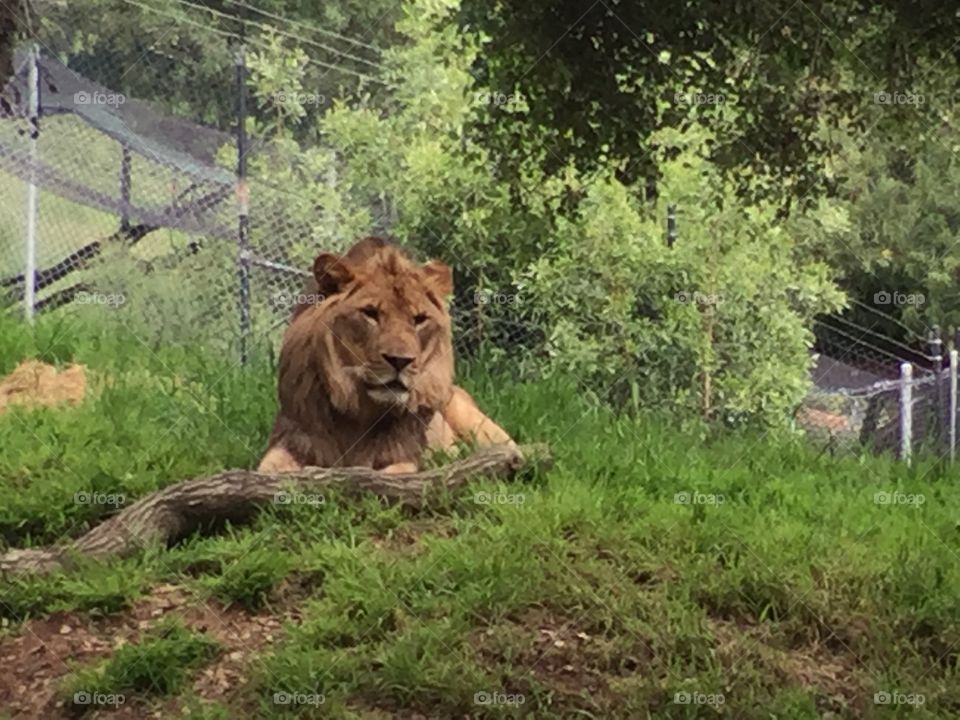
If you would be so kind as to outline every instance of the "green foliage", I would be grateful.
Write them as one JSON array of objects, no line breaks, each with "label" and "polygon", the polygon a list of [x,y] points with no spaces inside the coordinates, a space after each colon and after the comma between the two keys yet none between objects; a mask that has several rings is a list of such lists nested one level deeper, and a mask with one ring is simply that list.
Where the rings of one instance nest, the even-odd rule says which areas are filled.
[{"label": "green foliage", "polygon": [[240,553],[235,558],[229,554],[213,552],[211,556],[212,565],[209,575],[201,580],[200,587],[207,591],[228,605],[235,604],[251,611],[258,610],[267,604],[270,594],[291,569],[291,558],[283,555],[278,556],[271,546],[263,543],[263,537],[248,538],[238,546]]},{"label": "green foliage", "polygon": [[[797,232],[805,237],[810,250],[825,259],[853,294],[869,305],[898,318],[922,336],[933,325],[960,327],[960,299],[955,280],[960,261],[956,239],[960,230],[960,165],[955,154],[960,142],[960,133],[948,126],[939,131],[928,132],[910,142],[898,142],[895,135],[876,129],[866,143],[845,136],[833,158],[833,172],[842,179],[840,197],[833,202],[821,201],[812,212],[792,220]],[[884,333],[897,337],[897,327],[882,327]]]},{"label": "green foliage", "polygon": [[[716,139],[695,107],[690,109],[684,130],[664,129],[651,137],[661,177],[660,202],[646,202],[638,186],[621,183],[612,157],[606,169],[584,174],[569,166],[549,177],[533,162],[521,166],[520,197],[489,171],[506,160],[493,156],[471,133],[470,126],[487,108],[477,100],[493,92],[477,84],[469,72],[481,53],[483,38],[457,31],[448,12],[457,4],[413,3],[397,29],[410,39],[385,56],[394,93],[382,110],[362,101],[354,106],[339,104],[321,121],[321,134],[341,159],[331,208],[338,220],[314,230],[310,240],[338,249],[376,229],[378,207],[389,216],[392,235],[421,254],[439,256],[459,268],[456,312],[464,328],[475,331],[500,317],[536,326],[537,331],[516,354],[531,375],[562,371],[581,378],[586,387],[606,397],[623,400],[632,390],[635,404],[668,406],[709,417],[771,425],[782,423],[806,392],[812,316],[839,308],[842,300],[825,265],[812,258],[779,223],[776,206],[769,202],[746,203],[710,159]],[[331,187],[317,171],[330,155],[326,148],[303,151],[296,163],[279,162],[280,176],[287,183],[293,167],[308,196],[330,198]],[[662,227],[667,202],[679,205],[682,238],[674,250],[665,248]],[[737,114],[723,107],[714,114],[732,124]],[[335,237],[324,237],[324,228],[334,229]],[[511,110],[524,114],[522,101]]]},{"label": "green foliage", "polygon": [[167,695],[179,691],[189,677],[191,671],[209,662],[219,651],[219,645],[204,634],[192,632],[176,620],[165,619],[152,628],[138,643],[124,645],[105,662],[96,667],[77,670],[65,682],[65,695],[72,700],[77,693],[112,695],[131,693]]},{"label": "green foliage", "polygon": [[[127,704],[172,692],[171,705],[194,717],[361,717],[372,712],[489,718],[514,714],[558,719],[585,712],[598,717],[697,717],[674,700],[676,692],[723,693],[720,717],[761,718],[758,708],[786,717],[857,716],[882,690],[922,693],[927,700],[910,717],[947,717],[955,710],[960,572],[952,554],[960,551],[954,514],[960,491],[943,465],[920,455],[911,467],[883,457],[835,458],[818,454],[792,437],[682,425],[658,412],[619,414],[583,395],[577,379],[561,373],[526,384],[466,363],[459,376],[481,406],[521,440],[546,441],[556,452],[555,468],[508,482],[477,482],[435,507],[418,512],[330,495],[323,504],[264,514],[253,524],[101,566],[84,562],[67,574],[6,578],[0,589],[6,634],[26,631],[9,625],[57,611],[104,614],[121,621],[130,602],[159,583],[175,583],[202,604],[208,593],[231,604],[238,620],[260,604],[297,610],[270,646],[249,654],[248,671],[218,706],[201,703],[189,687],[188,677],[217,652],[208,638],[167,624],[67,679],[64,691],[126,695]],[[146,404],[189,416],[201,413],[165,376],[176,368],[200,399],[215,397],[216,430],[154,451],[161,430],[150,422],[122,437],[127,456],[150,458],[151,486],[255,462],[271,429],[273,369],[256,364],[234,377],[229,358],[207,357],[198,349],[157,357],[142,345],[130,347],[79,323],[56,354],[61,362],[79,360],[114,378],[116,398],[104,404],[93,395],[79,407],[0,415],[0,434],[29,422],[45,438],[54,422],[70,429],[49,442],[83,478],[133,404]],[[24,441],[4,445],[6,462],[30,469],[29,493],[41,492],[51,477],[46,513],[33,512],[34,537],[56,539],[64,532],[57,493],[61,470]],[[40,318],[34,333],[12,323],[0,335],[0,366],[45,347],[58,329],[52,318]],[[524,695],[520,709],[475,703],[483,692]],[[922,506],[877,504],[876,492],[925,495]],[[92,420],[91,406],[104,418],[78,445],[67,438]],[[134,497],[145,490],[134,472],[114,487]],[[4,503],[16,496],[17,478],[0,472]],[[164,408],[149,388],[154,381],[169,389],[172,405]],[[311,702],[277,704],[278,692]],[[169,453],[179,456],[172,468],[159,463]],[[596,185],[616,200],[616,185]]]},{"label": "green foliage", "polygon": [[[388,47],[397,39],[393,26],[400,14],[400,5],[392,0],[341,0],[319,4],[271,0],[255,3],[226,2],[213,6],[169,0],[147,3],[130,3],[119,0],[88,0],[82,4],[57,1],[45,7],[40,19],[44,47],[69,63],[70,67],[131,98],[141,99],[169,112],[224,129],[232,128],[236,115],[233,42],[244,36],[252,54],[267,53],[280,42],[280,32],[304,38],[315,61],[301,75],[311,91],[331,99],[360,86],[352,72],[370,72],[369,62],[377,62],[376,47]],[[308,29],[312,26],[365,40],[370,47],[360,50]],[[264,122],[277,121],[277,108],[265,106],[249,108]],[[352,50],[368,60],[366,64],[344,57],[341,53]],[[311,106],[308,111],[315,116],[323,107]],[[269,15],[282,16],[293,23],[273,19]],[[255,5],[255,9],[244,9],[243,4]],[[331,65],[348,71],[331,70]]]},{"label": "green foliage", "polygon": [[132,562],[99,563],[76,557],[72,572],[47,575],[22,575],[5,579],[0,588],[0,617],[4,624],[20,623],[32,617],[53,611],[77,610],[97,614],[113,614],[128,608],[140,597],[151,578],[152,572],[142,565]]},{"label": "green foliage", "polygon": [[[488,87],[503,94],[521,93],[530,111],[519,116],[498,107],[477,118],[486,146],[503,157],[511,183],[525,159],[533,156],[550,174],[572,163],[580,170],[608,170],[610,159],[629,158],[620,179],[649,181],[655,188],[661,175],[652,136],[666,127],[682,128],[691,105],[699,105],[717,136],[710,159],[749,197],[766,196],[788,209],[812,195],[828,194],[835,186],[829,174],[831,139],[819,133],[822,124],[835,128],[854,119],[861,130],[875,124],[876,93],[911,92],[926,94],[927,104],[898,114],[886,106],[887,126],[895,124],[902,139],[941,125],[943,113],[954,107],[958,88],[957,57],[942,50],[957,35],[958,19],[948,13],[918,12],[915,3],[895,0],[880,3],[816,0],[790,8],[759,3],[666,5],[647,1],[586,6],[578,2],[530,2],[518,5],[464,0],[459,16],[463,27],[483,33],[489,40],[476,71]],[[724,106],[742,108],[735,117],[721,118]],[[949,78],[946,88],[936,81]]]},{"label": "green foliage", "polygon": [[[18,546],[54,542],[101,520],[142,495],[202,470],[212,472],[225,467],[250,466],[264,446],[274,411],[275,383],[268,359],[259,355],[262,372],[254,375],[230,362],[176,346],[151,348],[133,334],[118,334],[114,327],[100,326],[87,334],[77,332],[78,327],[92,327],[81,317],[53,318],[38,322],[34,334],[10,319],[0,320],[4,342],[0,354],[0,371],[9,372],[19,360],[32,356],[53,363],[81,362],[97,369],[87,378],[90,398],[76,410],[11,408],[0,425],[0,478],[0,542]],[[142,448],[131,454],[130,447]]]},{"label": "green foliage", "polygon": [[814,315],[839,309],[843,297],[831,282],[828,266],[811,260],[777,221],[775,206],[760,201],[748,207],[738,201],[732,183],[724,181],[705,156],[713,136],[696,124],[684,132],[664,131],[654,138],[659,151],[663,193],[679,206],[679,238],[673,248],[666,247],[662,220],[666,215],[666,202],[645,204],[612,176],[600,175],[582,190],[584,198],[575,217],[558,224],[551,251],[533,263],[518,286],[521,297],[547,329],[551,365],[583,379],[588,387],[615,388],[622,394],[632,386],[639,387],[641,405],[669,404],[710,417],[757,420],[767,425],[780,423],[806,393],[811,337],[808,328]]}]

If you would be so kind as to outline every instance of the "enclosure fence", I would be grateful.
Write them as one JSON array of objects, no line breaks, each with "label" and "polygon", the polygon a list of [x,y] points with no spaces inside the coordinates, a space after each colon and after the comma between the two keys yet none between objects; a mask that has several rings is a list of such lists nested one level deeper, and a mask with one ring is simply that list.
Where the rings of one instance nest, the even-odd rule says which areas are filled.
[{"label": "enclosure fence", "polygon": [[[959,334],[955,332],[945,343],[939,328],[933,327],[926,338],[917,337],[912,345],[889,339],[875,329],[839,316],[829,316],[816,322],[817,348],[821,354],[813,375],[814,387],[797,413],[797,424],[832,450],[868,450],[876,452],[890,452],[907,461],[920,449],[954,459],[956,455],[958,390],[957,386]],[[897,322],[894,318],[862,303],[853,304],[887,322]]]},{"label": "enclosure fence", "polygon": [[[67,305],[90,307],[94,312],[117,311],[146,343],[199,341],[246,363],[253,342],[279,335],[302,291],[316,247],[316,228],[335,225],[334,215],[323,203],[250,175],[248,159],[271,148],[252,144],[247,136],[247,62],[243,46],[237,46],[220,91],[232,99],[235,115],[224,130],[157,110],[152,104],[122,94],[64,65],[35,43],[16,53],[15,75],[0,93],[0,299],[29,317]],[[912,345],[891,341],[881,332],[837,316],[817,322],[818,352],[825,361],[812,391],[797,413],[797,424],[833,449],[889,451],[908,461],[921,447],[955,458],[957,435],[957,344],[951,336],[946,353],[938,331]],[[475,352],[481,340],[505,347],[522,344],[538,330],[501,320],[496,328],[462,325],[457,333],[458,352]],[[672,247],[678,236],[675,208],[669,207],[665,244]],[[389,234],[390,209],[375,211],[378,226]],[[331,189],[337,188],[336,162],[324,180]]]},{"label": "enclosure fence", "polygon": [[[16,75],[3,90],[5,101],[0,107],[0,191],[4,198],[0,228],[0,290],[10,302],[22,304],[26,318],[68,303],[115,306],[140,303],[143,313],[164,313],[166,320],[185,329],[202,316],[203,331],[237,347],[242,361],[246,358],[250,336],[274,328],[292,306],[308,272],[308,229],[294,207],[310,204],[308,200],[247,175],[245,64],[242,52],[236,57],[237,130],[230,133],[157,112],[149,105],[116,92],[74,72],[33,45],[16,54]],[[309,208],[315,222],[324,222],[324,208]],[[217,160],[231,155],[233,168]]]}]

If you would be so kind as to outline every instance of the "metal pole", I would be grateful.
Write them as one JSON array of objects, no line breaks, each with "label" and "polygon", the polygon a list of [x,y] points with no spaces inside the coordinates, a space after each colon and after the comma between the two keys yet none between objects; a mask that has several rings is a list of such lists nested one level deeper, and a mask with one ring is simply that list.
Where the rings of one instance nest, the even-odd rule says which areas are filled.
[{"label": "metal pole", "polygon": [[676,224],[676,206],[671,204],[667,209],[667,245],[669,249],[673,247],[677,237]]},{"label": "metal pole", "polygon": [[940,327],[934,324],[931,329],[929,340],[931,359],[935,376],[935,388],[936,408],[933,428],[936,447],[940,447],[944,437],[945,425],[943,421],[946,414],[946,401],[942,379],[943,371],[943,344]]},{"label": "metal pole", "polygon": [[958,390],[958,355],[960,355],[957,349],[951,349],[949,353],[950,404],[949,415],[949,443],[950,459],[952,463],[955,459],[956,447]]},{"label": "metal pole", "polygon": [[122,231],[126,232],[130,229],[129,215],[131,192],[131,170],[132,160],[130,151],[126,146],[122,146],[122,153],[120,171],[121,218],[120,226]]},{"label": "metal pole", "polygon": [[901,441],[900,458],[909,464],[911,459],[912,441],[912,365],[907,362],[901,364],[900,405],[900,437]]},{"label": "metal pole", "polygon": [[246,365],[248,360],[248,344],[250,329],[250,260],[249,237],[249,191],[247,183],[247,168],[246,155],[247,151],[246,122],[246,80],[245,47],[241,45],[236,53],[236,80],[238,97],[237,162],[238,230],[238,258],[240,305],[240,356],[241,364]]},{"label": "metal pole", "polygon": [[30,125],[30,178],[27,199],[25,278],[25,316],[28,322],[33,322],[36,293],[37,241],[37,216],[38,194],[36,175],[38,152],[40,100],[39,95],[39,51],[37,45],[33,44],[30,49],[28,113]]}]

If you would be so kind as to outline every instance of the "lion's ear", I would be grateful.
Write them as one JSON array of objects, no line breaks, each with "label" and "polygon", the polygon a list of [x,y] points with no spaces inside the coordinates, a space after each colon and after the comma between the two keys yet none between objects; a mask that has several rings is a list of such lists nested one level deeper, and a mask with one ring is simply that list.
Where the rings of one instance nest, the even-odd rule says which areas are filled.
[{"label": "lion's ear", "polygon": [[331,296],[341,291],[345,285],[353,279],[354,275],[349,261],[331,253],[322,253],[315,259],[313,269],[319,292],[324,296]]},{"label": "lion's ear", "polygon": [[449,296],[453,291],[453,278],[451,269],[445,264],[436,260],[432,260],[424,265],[423,270],[429,283],[434,291],[441,297]]}]

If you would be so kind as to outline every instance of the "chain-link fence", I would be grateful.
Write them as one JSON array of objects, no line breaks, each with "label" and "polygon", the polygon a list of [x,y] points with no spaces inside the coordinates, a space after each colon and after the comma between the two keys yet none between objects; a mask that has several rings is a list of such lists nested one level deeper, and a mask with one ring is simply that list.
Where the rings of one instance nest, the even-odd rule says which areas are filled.
[{"label": "chain-link fence", "polygon": [[944,356],[939,328],[932,328],[928,337],[919,337],[904,326],[905,341],[891,339],[875,329],[880,322],[886,325],[897,322],[893,317],[860,303],[854,303],[869,316],[876,316],[877,323],[869,326],[840,315],[819,319],[815,325],[818,355],[812,374],[813,388],[797,412],[797,424],[810,436],[832,450],[890,452],[904,459],[921,449],[940,455],[955,455],[956,445],[957,391],[957,355],[954,349]]},{"label": "chain-link fence", "polygon": [[[233,41],[220,73],[221,87],[197,89],[217,99],[201,123],[195,118],[202,101],[170,103],[173,108],[186,107],[185,117],[99,82],[99,78],[117,76],[112,62],[102,59],[66,64],[57,59],[71,54],[42,36],[39,42],[16,52],[14,77],[1,90],[4,101],[0,106],[0,219],[0,301],[28,317],[67,305],[107,310],[148,342],[201,340],[206,345],[244,358],[251,342],[278,337],[302,289],[317,250],[344,250],[354,238],[338,237],[335,212],[324,205],[323,198],[299,195],[293,182],[283,188],[247,171],[256,157],[271,157],[275,150],[267,141],[246,139],[247,115],[256,112],[247,96],[245,46]],[[454,310],[458,350],[469,356],[484,346],[496,349],[528,348],[539,331],[518,319],[501,318],[494,326],[484,320],[482,303],[456,300]],[[386,207],[370,207],[373,229],[389,236],[393,211]],[[337,189],[337,159],[332,151],[323,179],[333,198]],[[335,241],[320,248],[315,239],[318,235]]]},{"label": "chain-link fence", "polygon": [[[52,37],[17,52],[14,75],[0,96],[0,301],[27,316],[67,305],[91,307],[102,316],[109,311],[147,342],[201,342],[243,358],[251,341],[278,337],[302,288],[317,248],[311,239],[317,226],[335,224],[335,216],[317,200],[248,174],[246,160],[272,150],[267,144],[246,141],[245,57],[236,43],[223,57],[220,86],[201,88],[216,100],[198,123],[198,102],[163,107],[116,91],[107,81],[118,73],[107,60],[70,68],[59,60],[70,55]],[[832,448],[891,451],[905,457],[916,447],[929,446],[941,451],[955,447],[956,389],[936,350],[924,343],[892,342],[878,330],[840,316],[822,319],[816,327],[820,358],[814,370],[814,389],[797,413],[797,424]],[[471,357],[488,349],[502,353],[543,348],[543,330],[519,318],[485,322],[481,303],[474,302],[468,312],[455,312],[458,353]],[[371,209],[378,230],[390,233],[390,208]],[[336,189],[336,159],[333,155],[324,182]],[[675,221],[672,208],[668,222],[668,246],[676,239]],[[902,363],[910,363],[915,376],[902,379]],[[897,321],[882,315],[883,326]]]},{"label": "chain-link fence", "polygon": [[22,305],[27,316],[69,303],[123,306],[131,322],[139,312],[172,320],[181,341],[192,331],[202,333],[206,341],[233,344],[243,336],[267,332],[285,315],[307,273],[305,233],[289,206],[306,201],[257,179],[243,177],[216,159],[243,151],[233,134],[167,115],[70,70],[53,57],[27,49],[17,53],[15,78],[3,91],[8,101],[0,114],[0,178],[5,216],[0,224],[0,286],[9,303]]}]

